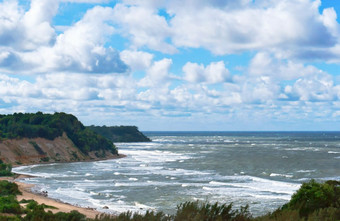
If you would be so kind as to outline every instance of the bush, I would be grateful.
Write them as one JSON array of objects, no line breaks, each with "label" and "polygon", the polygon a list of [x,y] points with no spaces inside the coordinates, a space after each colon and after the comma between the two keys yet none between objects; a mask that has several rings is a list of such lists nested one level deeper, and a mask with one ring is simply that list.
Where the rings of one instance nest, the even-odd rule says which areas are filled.
[{"label": "bush", "polygon": [[0,176],[11,176],[14,174],[10,171],[12,170],[12,166],[11,164],[7,164],[3,163],[4,162],[0,160]]},{"label": "bush", "polygon": [[0,199],[0,213],[6,213],[17,214],[21,214],[22,212],[22,210],[19,203],[15,198],[15,196],[11,195],[7,196],[1,196]]},{"label": "bush", "polygon": [[219,220],[242,221],[251,220],[251,216],[248,210],[248,206],[243,207],[239,210],[232,210],[232,204],[226,205],[228,204],[223,204],[219,205],[218,203],[212,204],[206,203],[202,203],[198,202],[187,202],[180,204],[177,208],[177,212],[174,219],[175,221],[188,220],[196,221],[201,220]]},{"label": "bush", "polygon": [[302,184],[300,188],[292,197],[289,203],[285,204],[282,208],[282,210],[298,210],[301,217],[306,217],[310,214],[317,210],[326,208],[330,207],[339,208],[340,206],[340,181],[328,181],[324,183],[319,183],[312,179],[310,182]]},{"label": "bush", "polygon": [[85,215],[82,214],[77,211],[72,211],[69,213],[59,212],[55,214],[54,215],[51,211],[45,212],[44,207],[43,205],[36,205],[32,210],[28,212],[26,216],[21,219],[24,221],[50,221],[85,221],[86,219]]},{"label": "bush", "polygon": [[14,216],[1,216],[0,214],[0,221],[20,221],[21,220],[20,217]]},{"label": "bush", "polygon": [[1,182],[0,180],[0,196],[16,195],[21,194],[22,194],[19,190],[17,184],[10,182],[6,180],[2,180]]},{"label": "bush", "polygon": [[147,212],[143,215],[138,213],[133,213],[129,211],[122,213],[117,216],[113,216],[105,214],[101,214],[100,216],[96,216],[96,218],[92,220],[95,221],[168,221],[172,220],[171,216],[165,215],[164,213],[160,212],[156,213],[152,211],[145,211]]}]

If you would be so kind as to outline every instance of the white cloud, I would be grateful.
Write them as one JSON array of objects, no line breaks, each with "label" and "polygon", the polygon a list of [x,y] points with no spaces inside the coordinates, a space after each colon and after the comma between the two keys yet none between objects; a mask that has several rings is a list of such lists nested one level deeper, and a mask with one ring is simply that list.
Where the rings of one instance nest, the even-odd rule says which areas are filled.
[{"label": "white cloud", "polygon": [[[18,43],[15,41],[11,43],[16,45],[12,47],[2,47],[3,51],[1,54],[0,64],[3,70],[32,74],[37,73],[44,73],[56,71],[86,73],[119,73],[127,71],[127,67],[121,60],[118,52],[114,48],[104,46],[108,37],[114,33],[114,28],[108,24],[112,19],[113,9],[98,6],[88,10],[82,19],[57,36],[55,36],[54,30],[50,25],[51,19],[55,14],[58,7],[58,1],[53,1],[53,4],[45,0],[43,1],[33,0],[29,11],[25,13],[19,10],[18,5],[12,2],[2,7],[8,7],[22,15],[17,19],[17,23],[11,30],[7,30],[6,34],[0,36],[0,39],[7,38],[6,35],[11,35],[16,36]],[[24,44],[25,48],[19,45]],[[11,44],[5,42],[7,46]],[[24,27],[20,26],[24,23]]]},{"label": "white cloud", "polygon": [[[132,71],[141,70],[145,70],[151,66],[154,55],[146,52],[141,51],[137,51],[125,50],[120,53],[121,60],[130,67]],[[1,60],[1,56],[0,54],[0,58]]]},{"label": "white cloud", "polygon": [[111,0],[60,0],[61,2],[65,2],[80,3],[90,3],[94,4],[99,3],[107,3]]},{"label": "white cloud", "polygon": [[52,18],[56,15],[58,7],[58,1],[38,0],[32,0],[30,10],[25,12],[19,6],[17,1],[6,0],[0,4],[0,25],[0,45],[10,46],[19,50],[33,50],[43,45],[48,45],[52,44],[55,38],[55,33],[50,24]]},{"label": "white cloud", "polygon": [[322,71],[310,65],[306,67],[304,64],[300,63],[287,59],[281,59],[272,53],[264,52],[258,52],[252,59],[249,66],[248,71],[250,75],[255,76],[269,76],[276,81],[287,80],[295,80],[299,78],[308,76],[313,75],[316,73],[320,73]]},{"label": "white cloud", "polygon": [[[335,9],[327,8],[320,15],[319,8],[322,1],[303,0],[295,1],[291,0],[271,1],[193,1],[189,0],[183,1],[139,1],[129,0],[115,6],[116,21],[122,28],[120,29],[124,35],[130,38],[134,47],[139,48],[145,47],[165,53],[175,53],[177,48],[204,48],[218,55],[230,54],[250,50],[276,49],[284,52],[291,57],[297,57],[305,59],[332,58],[339,56],[329,50],[336,45],[340,38],[339,33],[339,25],[336,20]],[[169,16],[165,18],[157,14],[159,9],[165,9]]]},{"label": "white cloud", "polygon": [[303,0],[297,1],[283,0],[285,1],[272,1],[264,7],[259,3],[250,3],[242,7],[234,9],[211,7],[202,7],[197,14],[197,5],[189,8],[183,7],[177,7],[173,10],[174,18],[170,21],[175,33],[173,40],[176,46],[195,47],[203,47],[217,54],[227,54],[245,50],[258,49],[264,49],[274,47],[278,47],[284,49],[291,46],[304,48],[305,47],[329,47],[334,46],[337,36],[333,36],[329,28],[331,23],[334,30],[335,16],[326,11],[324,15],[320,15],[318,9],[320,2],[316,1]]},{"label": "white cloud", "polygon": [[141,48],[146,46],[151,49],[171,54],[177,52],[176,48],[170,44],[166,42],[167,38],[171,35],[171,30],[166,21],[164,17],[158,15],[156,10],[146,7],[130,6],[126,6],[122,4],[117,4],[114,8],[114,22],[118,23],[118,25],[123,35],[131,40],[133,49]]},{"label": "white cloud", "polygon": [[166,87],[167,82],[171,79],[170,78],[169,71],[172,64],[172,60],[164,58],[165,59],[163,59],[159,61],[155,61],[152,65],[147,71],[146,75],[142,80],[141,78],[140,85],[143,87],[159,87],[157,88]]},{"label": "white cloud", "polygon": [[188,62],[184,65],[182,69],[184,73],[184,79],[192,83],[201,83],[201,82],[210,84],[221,83],[225,82],[230,78],[230,74],[223,61],[219,61],[221,62],[213,62],[206,66],[205,68],[203,64],[200,64]]},{"label": "white cloud", "polygon": [[335,90],[340,87],[335,87],[332,79],[330,75],[323,73],[319,73],[321,74],[316,74],[308,77],[299,79],[291,86],[286,86],[285,89],[286,94],[292,98],[298,99],[304,101],[313,101],[311,102],[320,101],[333,101],[336,97]]}]

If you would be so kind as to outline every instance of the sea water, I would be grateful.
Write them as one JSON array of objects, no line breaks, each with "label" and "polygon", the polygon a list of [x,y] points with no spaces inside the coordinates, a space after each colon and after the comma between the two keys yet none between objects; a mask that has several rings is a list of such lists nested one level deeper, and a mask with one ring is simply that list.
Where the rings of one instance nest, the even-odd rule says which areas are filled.
[{"label": "sea water", "polygon": [[248,204],[252,213],[256,215],[264,214],[275,209],[289,201],[292,194],[300,187],[301,183],[314,179],[321,181],[332,179],[340,180],[340,132],[151,132],[145,133],[154,141],[147,143],[116,143],[120,153],[127,155],[127,157],[115,160],[91,162],[60,163],[15,167],[13,172],[36,176],[32,178],[27,178],[21,181],[34,184],[37,191],[48,191],[49,197],[78,206],[95,208],[101,211],[115,214],[129,210],[141,212],[148,210],[164,211],[171,214],[176,211],[176,205],[186,201],[194,201],[199,200],[205,202],[233,203],[235,209]]}]

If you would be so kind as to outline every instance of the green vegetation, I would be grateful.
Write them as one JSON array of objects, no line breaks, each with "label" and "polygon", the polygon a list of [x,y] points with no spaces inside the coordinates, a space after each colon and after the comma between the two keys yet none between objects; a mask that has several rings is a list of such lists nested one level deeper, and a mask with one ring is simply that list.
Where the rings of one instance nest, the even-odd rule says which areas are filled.
[{"label": "green vegetation", "polygon": [[177,207],[177,211],[175,215],[167,215],[161,212],[156,213],[152,211],[148,211],[143,215],[136,213],[127,212],[123,213],[116,217],[109,216],[104,214],[93,220],[96,221],[202,221],[200,220],[215,221],[223,220],[232,221],[244,221],[251,220],[251,216],[248,210],[248,207],[243,207],[239,210],[232,210],[232,204],[227,205],[223,204],[219,205],[218,203],[213,204],[205,203],[201,203],[197,201],[195,202],[186,202],[181,204]]},{"label": "green vegetation", "polygon": [[[34,200],[28,200],[25,202],[29,203],[26,205],[26,209],[31,210],[32,210],[38,206],[39,204]],[[44,208],[57,209],[56,207],[43,204],[41,204],[41,207]],[[21,200],[20,203],[24,202],[26,201]]]},{"label": "green vegetation", "polygon": [[21,193],[18,188],[18,186],[14,183],[10,182],[6,180],[2,180],[1,182],[0,180],[0,196],[17,195],[21,195]]},{"label": "green vegetation", "polygon": [[297,217],[302,220],[340,220],[340,181],[327,181],[324,183],[319,183],[312,179],[310,182],[302,184],[300,188],[292,197],[290,201],[279,209],[268,215],[270,217],[278,218],[278,220],[282,220],[282,218],[288,216],[292,216]]},{"label": "green vegetation", "polygon": [[26,208],[22,208],[16,200],[14,196],[18,193],[16,184],[0,181],[0,188],[4,195],[0,195],[0,213],[9,213],[14,215],[9,217],[0,215],[0,221],[5,220],[31,221],[36,220],[47,221],[68,220],[81,221],[85,220],[92,221],[200,221],[202,220],[211,221],[284,221],[288,220],[295,221],[303,221],[326,220],[331,221],[340,220],[340,181],[328,181],[324,183],[318,183],[313,180],[303,184],[299,190],[294,194],[289,202],[275,211],[266,215],[254,218],[250,213],[247,206],[234,210],[231,204],[213,204],[197,202],[186,202],[178,205],[176,214],[172,215],[168,215],[161,212],[147,211],[145,214],[133,213],[129,211],[116,216],[105,214],[98,216],[94,219],[88,219],[82,214],[76,211],[68,213],[58,213],[54,214],[50,211],[45,211],[51,207],[44,205],[40,205],[33,200],[23,201],[27,203]]},{"label": "green vegetation", "polygon": [[21,214],[22,212],[22,210],[19,203],[16,199],[14,195],[10,195],[6,196],[1,196],[0,199],[0,213],[6,213],[17,214]]},{"label": "green vegetation", "polygon": [[86,127],[89,129],[99,134],[112,141],[113,142],[150,142],[151,140],[142,133],[140,132],[136,126],[113,126],[109,127],[105,126],[94,126],[93,125]]},{"label": "green vegetation", "polygon": [[[73,115],[64,113],[44,114],[40,111],[35,114],[31,113],[15,113],[12,115],[0,115],[0,139],[10,139],[31,138],[35,138],[39,137],[52,140],[62,135],[64,132],[81,151],[86,154],[90,151],[103,150],[107,150],[115,154],[118,152],[112,142],[100,135],[87,128]],[[44,154],[39,146],[34,142],[31,143],[40,155]]]},{"label": "green vegetation", "polygon": [[[19,203],[16,198],[16,194],[21,194],[18,188],[17,184],[9,182],[5,180],[0,182],[0,221],[4,220],[9,221],[9,220],[22,221],[85,221],[86,219],[85,215],[82,214],[77,211],[72,211],[69,213],[57,212],[59,213],[54,214],[50,211],[45,212],[45,209],[55,209],[55,207],[49,206],[44,204],[40,205],[34,200],[23,200]],[[25,208],[20,205],[20,203],[27,203]],[[8,215],[1,215],[2,212]]]},{"label": "green vegetation", "polygon": [[3,176],[11,176],[14,174],[10,171],[12,170],[12,166],[11,164],[7,164],[3,163],[3,162],[0,158],[0,177]]}]

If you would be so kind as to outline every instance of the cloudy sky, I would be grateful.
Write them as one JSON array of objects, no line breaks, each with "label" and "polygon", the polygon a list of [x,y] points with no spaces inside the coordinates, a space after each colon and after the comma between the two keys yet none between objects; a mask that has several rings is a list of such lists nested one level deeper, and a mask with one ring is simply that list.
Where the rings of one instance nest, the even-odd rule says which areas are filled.
[{"label": "cloudy sky", "polygon": [[1,0],[0,5],[0,114],[19,112],[65,112],[75,114],[85,125],[136,125],[142,130],[223,130],[227,131],[252,130],[340,130],[340,17],[340,1],[336,0],[169,0],[124,0],[120,1],[98,0]]}]

